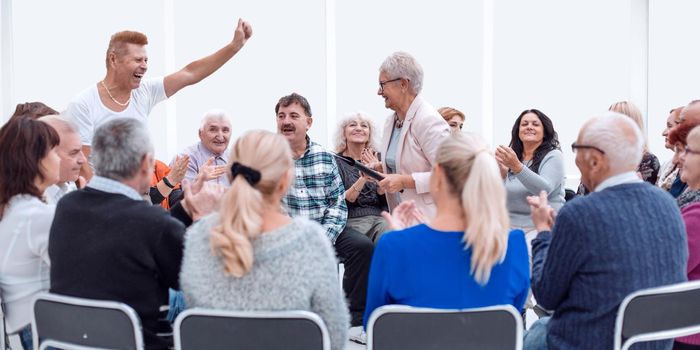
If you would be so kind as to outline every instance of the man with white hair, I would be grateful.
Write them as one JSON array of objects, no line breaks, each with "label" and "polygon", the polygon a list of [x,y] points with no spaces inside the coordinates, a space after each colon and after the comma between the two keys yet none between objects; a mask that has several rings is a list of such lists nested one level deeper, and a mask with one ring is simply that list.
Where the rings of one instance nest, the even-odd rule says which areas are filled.
[{"label": "man with white hair", "polygon": [[51,292],[78,297],[118,301],[129,305],[139,314],[147,349],[169,349],[172,345],[170,325],[165,318],[169,301],[168,288],[179,289],[178,279],[183,252],[185,225],[211,212],[216,205],[216,196],[207,196],[208,189],[216,185],[206,184],[197,194],[189,195],[189,187],[185,186],[186,197],[169,212],[142,199],[141,195],[148,190],[154,166],[153,149],[147,130],[140,121],[130,118],[118,118],[104,124],[96,130],[93,145],[95,175],[85,188],[66,194],[58,204],[49,235],[49,244]]},{"label": "man with white hair", "polygon": [[[540,319],[526,333],[524,347],[528,349],[613,349],[616,315],[621,301],[629,294],[637,290],[686,281],[687,246],[684,227],[678,207],[672,197],[660,189],[641,180],[635,172],[642,156],[643,138],[639,129],[630,118],[612,111],[587,122],[582,128],[571,150],[576,153],[576,164],[581,172],[581,180],[586,187],[595,190],[590,195],[576,198],[565,205],[556,216],[556,224],[553,209],[547,204],[547,193],[527,198],[531,206],[533,222],[539,233],[533,242],[532,291],[539,305],[554,312],[552,316]],[[671,348],[671,340],[645,344],[644,348],[659,349]]]},{"label": "man with white hair", "polygon": [[82,151],[82,146],[77,128],[72,122],[64,119],[57,115],[50,115],[40,118],[39,120],[46,123],[56,130],[60,138],[60,142],[57,149],[60,158],[59,183],[51,186],[46,189],[45,194],[48,201],[53,204],[56,204],[60,198],[68,192],[76,189],[76,180],[81,182],[83,187],[85,179],[80,176],[80,170],[86,159]]},{"label": "man with white hair", "polygon": [[[189,164],[185,175],[185,179],[193,183],[201,171],[206,180],[228,187],[229,182],[225,175],[228,159],[227,148],[230,141],[231,129],[231,123],[229,118],[223,110],[214,109],[207,112],[203,118],[198,133],[200,141],[186,148],[181,154],[181,156],[189,156]],[[174,164],[175,160],[173,160],[170,166],[172,168]]]}]

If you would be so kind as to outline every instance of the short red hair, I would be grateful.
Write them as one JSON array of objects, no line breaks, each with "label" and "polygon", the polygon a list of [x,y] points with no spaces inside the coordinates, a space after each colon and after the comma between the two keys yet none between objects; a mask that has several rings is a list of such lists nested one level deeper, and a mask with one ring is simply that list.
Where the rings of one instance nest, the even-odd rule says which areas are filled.
[{"label": "short red hair", "polygon": [[687,138],[689,134],[692,129],[700,124],[700,120],[685,120],[680,124],[676,127],[671,130],[668,136],[669,142],[672,146],[678,143],[682,143],[683,145],[687,145]]},{"label": "short red hair", "polygon": [[106,54],[106,66],[109,67],[109,54],[113,52],[118,56],[118,55],[122,54],[125,46],[125,44],[134,44],[143,46],[148,44],[148,40],[146,35],[142,33],[134,31],[121,31],[112,35],[110,40]]}]

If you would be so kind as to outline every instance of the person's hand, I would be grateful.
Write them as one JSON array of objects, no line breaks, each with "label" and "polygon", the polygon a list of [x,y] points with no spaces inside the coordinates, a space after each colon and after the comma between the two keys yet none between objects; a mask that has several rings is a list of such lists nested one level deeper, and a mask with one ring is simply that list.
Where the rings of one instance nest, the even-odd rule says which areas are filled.
[{"label": "person's hand", "polygon": [[539,196],[528,196],[527,201],[531,209],[531,217],[534,225],[538,232],[551,230],[555,220],[555,211],[549,206],[547,198],[548,196],[545,191],[541,191]]},{"label": "person's hand", "polygon": [[497,159],[497,163],[499,168],[500,174],[503,179],[505,179],[508,171],[508,167],[503,164]]},{"label": "person's hand", "polygon": [[522,169],[523,166],[516,154],[509,146],[499,145],[495,151],[495,156],[498,163],[501,164],[509,169],[514,173],[519,173]]},{"label": "person's hand", "polygon": [[385,177],[378,184],[381,189],[386,193],[395,193],[400,191],[405,188],[403,181],[403,175],[399,174],[381,174]]},{"label": "person's hand", "polygon": [[376,156],[372,151],[366,148],[362,150],[361,158],[362,162],[369,168],[374,170],[377,171],[382,171],[381,163]]},{"label": "person's hand", "polygon": [[397,207],[395,207],[391,214],[385,211],[382,212],[382,216],[387,222],[391,230],[397,230],[416,225],[427,221],[427,219],[423,213],[417,208],[414,201],[410,200],[410,201],[401,202]]},{"label": "person's hand", "polygon": [[216,158],[212,157],[207,160],[204,165],[201,166],[199,170],[198,177],[201,176],[203,181],[208,181],[216,179],[225,174],[226,170],[226,165],[214,165],[215,159]]},{"label": "person's hand", "polygon": [[78,177],[78,178],[75,182],[77,188],[80,189],[84,188],[86,186],[87,182],[87,180],[82,175]]},{"label": "person's hand", "polygon": [[187,170],[190,158],[188,155],[178,155],[173,163],[173,167],[166,177],[167,177],[169,182],[174,186],[179,183],[183,180]]},{"label": "person's hand", "polygon": [[184,181],[182,184],[184,195],[182,202],[183,207],[193,221],[196,221],[214,211],[218,209],[220,200],[226,190],[224,186],[218,184],[208,183],[204,183],[201,189],[196,193],[192,193],[191,186],[188,181]]},{"label": "person's hand", "polygon": [[252,27],[249,23],[239,18],[232,42],[237,51],[241,49],[252,35],[253,34]]}]

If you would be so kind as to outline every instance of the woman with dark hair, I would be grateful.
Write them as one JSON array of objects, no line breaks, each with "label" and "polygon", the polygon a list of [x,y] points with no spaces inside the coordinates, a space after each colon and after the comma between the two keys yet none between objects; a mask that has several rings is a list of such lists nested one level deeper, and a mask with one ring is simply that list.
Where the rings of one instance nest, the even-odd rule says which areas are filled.
[{"label": "woman with dark hair", "polygon": [[542,190],[549,194],[548,200],[553,208],[557,211],[564,203],[564,166],[557,133],[554,129],[551,119],[537,109],[530,109],[522,112],[513,125],[509,147],[501,145],[496,150],[496,158],[501,169],[501,174],[505,180],[505,184],[507,192],[507,204],[512,227],[523,229],[527,233],[534,232],[534,227],[530,215],[530,208],[526,200],[527,196],[538,195]]},{"label": "woman with dark hair", "polygon": [[47,204],[43,194],[46,188],[57,183],[59,179],[60,159],[55,149],[59,142],[59,137],[56,131],[46,123],[34,120],[30,117],[18,117],[11,120],[0,129],[0,149],[12,151],[0,152],[0,288],[6,308],[5,317],[8,334],[19,333],[22,345],[26,349],[32,349],[31,324],[33,299],[38,293],[49,290],[49,267],[48,244],[49,230],[54,216],[55,206]]}]

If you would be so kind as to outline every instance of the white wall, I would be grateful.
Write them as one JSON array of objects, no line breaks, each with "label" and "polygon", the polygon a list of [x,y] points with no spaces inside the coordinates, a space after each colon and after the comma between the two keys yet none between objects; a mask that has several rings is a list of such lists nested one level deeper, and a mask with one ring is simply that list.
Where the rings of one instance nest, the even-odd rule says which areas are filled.
[{"label": "white wall", "polygon": [[619,100],[630,99],[648,112],[650,149],[665,161],[671,154],[663,149],[660,133],[669,109],[700,97],[693,83],[700,78],[698,41],[700,33],[692,26],[700,5],[696,0],[592,0],[581,2],[551,0],[409,1],[334,0],[239,2],[167,0],[147,1],[123,0],[105,10],[105,3],[85,0],[44,1],[36,0],[0,0],[1,35],[0,56],[0,105],[3,121],[11,114],[16,103],[39,100],[61,110],[75,94],[104,77],[104,52],[111,33],[128,28],[149,34],[149,76],[159,76],[179,69],[189,62],[215,51],[231,39],[238,16],[251,21],[255,36],[234,59],[208,79],[181,92],[152,111],[150,126],[159,159],[169,160],[176,151],[196,141],[199,119],[210,108],[223,108],[232,115],[234,138],[252,128],[274,129],[273,109],[278,98],[294,91],[308,97],[315,117],[310,136],[330,147],[338,117],[358,109],[368,112],[380,126],[389,112],[376,94],[379,64],[393,51],[401,50],[413,53],[425,68],[424,97],[436,107],[448,105],[464,111],[467,116],[466,130],[480,132],[492,145],[508,143],[511,125],[522,109],[539,108],[554,120],[566,158],[566,170],[572,185],[578,176],[569,147],[583,121]]}]

